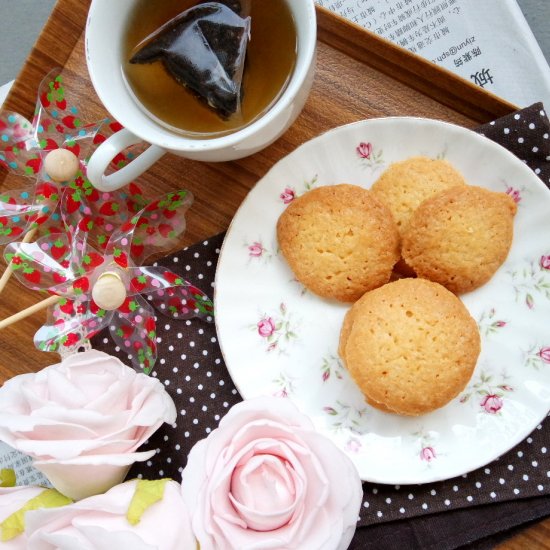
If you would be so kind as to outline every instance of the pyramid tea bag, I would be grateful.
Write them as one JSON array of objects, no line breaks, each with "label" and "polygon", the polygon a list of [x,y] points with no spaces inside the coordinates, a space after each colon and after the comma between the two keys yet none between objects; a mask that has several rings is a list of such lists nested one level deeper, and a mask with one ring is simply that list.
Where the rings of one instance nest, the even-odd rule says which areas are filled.
[{"label": "pyramid tea bag", "polygon": [[241,103],[241,87],[246,54],[250,33],[251,21],[247,4],[238,0],[228,0],[224,2],[208,2],[199,4],[185,11],[165,24],[149,36],[129,61],[133,64],[146,64],[160,61],[171,76],[180,84],[186,87],[204,101],[223,119],[239,114]]}]

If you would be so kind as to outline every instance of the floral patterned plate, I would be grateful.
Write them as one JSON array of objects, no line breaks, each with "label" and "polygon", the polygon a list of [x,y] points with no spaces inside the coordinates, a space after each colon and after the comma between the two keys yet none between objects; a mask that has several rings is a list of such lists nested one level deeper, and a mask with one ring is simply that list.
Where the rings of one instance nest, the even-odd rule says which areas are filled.
[{"label": "floral patterned plate", "polygon": [[[466,129],[437,121],[412,118],[390,118],[369,120],[337,128],[305,144],[276,164],[250,193],[235,216],[222,247],[216,278],[215,308],[219,341],[229,371],[243,398],[272,394],[289,398],[307,414],[321,432],[332,438],[354,461],[363,480],[393,484],[423,483],[450,478],[483,466],[520,442],[544,419],[550,407],[550,193],[528,167],[501,146]],[[389,164],[415,155],[445,158],[461,171],[468,182],[511,194],[518,204],[513,245],[507,260],[487,285],[460,297],[478,323],[482,339],[482,350],[474,375],[465,390],[447,406],[415,419],[384,413],[369,406],[343,366],[337,352],[340,327],[348,305],[322,299],[306,290],[298,283],[276,247],[276,221],[288,203],[312,187],[347,182],[369,187]]]}]

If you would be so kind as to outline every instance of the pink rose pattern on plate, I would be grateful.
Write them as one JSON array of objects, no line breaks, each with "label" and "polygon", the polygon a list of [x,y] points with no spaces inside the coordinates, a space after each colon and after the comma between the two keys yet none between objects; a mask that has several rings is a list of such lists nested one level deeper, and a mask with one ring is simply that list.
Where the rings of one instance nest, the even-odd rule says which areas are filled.
[{"label": "pink rose pattern on plate", "polygon": [[509,271],[508,274],[511,278],[517,302],[522,302],[530,309],[535,309],[539,300],[543,299],[550,300],[550,254],[545,253],[535,260],[527,260],[524,267]]},{"label": "pink rose pattern on plate", "polygon": [[337,400],[334,404],[322,407],[322,411],[331,418],[331,426],[334,431],[347,430],[358,435],[362,435],[368,431],[368,426],[365,424],[364,419],[367,413],[367,407],[357,407]]},{"label": "pink rose pattern on plate", "polygon": [[537,370],[545,367],[550,369],[550,343],[547,345],[535,345],[530,348],[525,354],[525,364],[527,367],[531,367]]},{"label": "pink rose pattern on plate", "polygon": [[300,196],[310,190],[316,187],[318,182],[318,175],[316,174],[309,180],[305,180],[300,190],[298,191],[290,185],[285,185],[282,191],[279,195],[279,199],[286,205],[290,204],[294,199]]},{"label": "pink rose pattern on plate", "polygon": [[372,143],[370,142],[360,142],[355,149],[357,156],[358,156],[362,166],[369,169],[373,172],[379,169],[384,165],[383,152],[382,150],[376,151]]},{"label": "pink rose pattern on plate", "polygon": [[505,373],[501,373],[500,378],[500,383],[495,383],[495,375],[481,372],[477,381],[470,385],[466,392],[460,398],[460,403],[467,403],[465,402],[475,403],[478,408],[478,412],[485,414],[497,415],[505,405],[505,395],[514,391],[514,388],[510,385],[508,381],[510,377]]},{"label": "pink rose pattern on plate", "polygon": [[436,449],[436,444],[434,438],[427,433],[423,427],[421,429],[411,435],[416,439],[417,458],[426,464],[426,467],[431,467],[438,457],[442,457],[442,453]]},{"label": "pink rose pattern on plate", "polygon": [[337,355],[333,354],[329,354],[323,358],[321,366],[322,378],[323,383],[326,383],[333,376],[339,380],[343,380],[343,374],[345,369],[341,361]]},{"label": "pink rose pattern on plate", "polygon": [[257,332],[258,336],[267,343],[266,352],[270,352],[276,350],[280,353],[285,353],[287,346],[291,345],[297,337],[294,321],[285,304],[281,302],[277,312],[272,314],[262,314],[256,324],[251,326],[251,329]]},{"label": "pink rose pattern on plate", "polygon": [[508,321],[501,318],[496,312],[495,308],[491,308],[482,313],[477,323],[481,335],[485,337],[495,334],[508,325]]},{"label": "pink rose pattern on plate", "polygon": [[294,386],[295,380],[294,378],[284,372],[282,372],[273,380],[273,384],[278,388],[271,394],[275,397],[281,397],[286,398],[293,394],[295,390]]},{"label": "pink rose pattern on plate", "polygon": [[252,262],[256,263],[260,262],[265,263],[269,262],[274,256],[274,252],[266,246],[262,240],[259,238],[256,240],[246,241],[244,244],[248,258],[248,263]]}]

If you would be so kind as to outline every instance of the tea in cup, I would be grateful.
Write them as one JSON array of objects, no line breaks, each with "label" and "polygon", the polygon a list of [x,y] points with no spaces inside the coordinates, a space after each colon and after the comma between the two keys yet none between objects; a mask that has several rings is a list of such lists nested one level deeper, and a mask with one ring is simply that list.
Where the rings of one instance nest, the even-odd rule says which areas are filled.
[{"label": "tea in cup", "polygon": [[[88,165],[88,176],[93,185],[104,191],[114,190],[133,180],[169,151],[191,159],[205,161],[228,161],[250,155],[264,148],[277,139],[294,121],[303,108],[313,82],[316,39],[316,20],[313,0],[229,0],[219,2],[199,2],[193,0],[92,0],[86,31],[86,57],[91,80],[100,99],[112,116],[125,127],[105,141],[93,154]],[[152,145],[124,168],[109,175],[105,173],[111,160],[124,148],[144,141]],[[244,43],[246,53],[238,60]]]}]

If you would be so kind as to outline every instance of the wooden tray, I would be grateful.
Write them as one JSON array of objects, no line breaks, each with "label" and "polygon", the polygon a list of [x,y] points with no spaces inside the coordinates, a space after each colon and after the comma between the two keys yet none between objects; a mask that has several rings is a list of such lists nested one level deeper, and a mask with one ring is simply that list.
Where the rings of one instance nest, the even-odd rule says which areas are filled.
[{"label": "wooden tray", "polygon": [[[226,229],[239,205],[256,181],[262,177],[274,163],[306,141],[336,126],[367,118],[391,116],[414,116],[434,118],[462,125],[471,128],[512,112],[516,107],[437,66],[321,8],[317,8],[319,36],[316,80],[305,109],[291,129],[269,148],[249,158],[227,163],[200,163],[169,155],[165,157],[140,179],[141,185],[159,193],[182,187],[190,189],[195,194],[195,202],[189,214],[186,241],[190,244]],[[79,81],[78,94],[89,106],[86,114],[96,120],[106,115],[95,94],[88,78],[84,54],[84,30],[90,0],[58,0],[53,12],[6,100],[5,108],[30,117],[34,108],[37,88],[45,74],[53,68],[62,67],[72,82]],[[35,351],[32,341],[33,334],[44,321],[46,314],[42,312],[0,331],[0,383],[16,374],[35,371],[57,360],[57,355]],[[40,295],[24,289],[13,278],[0,296],[0,318],[4,318],[39,301]],[[550,522],[547,521],[506,544],[507,548],[542,547],[550,532]],[[5,174],[0,174],[0,187],[11,186]]]}]

